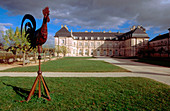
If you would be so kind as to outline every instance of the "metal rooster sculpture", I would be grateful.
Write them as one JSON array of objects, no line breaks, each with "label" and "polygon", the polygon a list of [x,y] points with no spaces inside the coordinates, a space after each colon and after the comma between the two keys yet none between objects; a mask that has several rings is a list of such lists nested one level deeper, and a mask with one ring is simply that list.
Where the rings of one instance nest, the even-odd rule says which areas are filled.
[{"label": "metal rooster sculpture", "polygon": [[[44,44],[46,42],[47,38],[47,22],[51,21],[50,20],[49,16],[49,12],[50,12],[48,7],[47,7],[42,11],[44,16],[42,25],[37,31],[36,28],[36,22],[33,16],[29,14],[27,14],[23,17],[21,25],[21,36],[22,34],[23,24],[26,19],[30,20],[31,22],[31,23],[29,22],[28,21],[25,25],[25,36],[30,44],[31,48],[30,46],[30,50],[32,48],[36,48],[36,46],[42,46],[42,44]],[[30,24],[32,23],[32,25]]]},{"label": "metal rooster sculpture", "polygon": [[[36,48],[36,46],[38,46],[38,50],[39,56],[38,55],[39,63],[39,69],[37,73],[38,73],[38,76],[37,76],[35,81],[29,94],[26,101],[28,102],[31,98],[31,97],[34,93],[37,83],[38,83],[39,88],[38,91],[38,96],[40,99],[41,95],[41,81],[43,84],[43,86],[48,97],[49,98],[45,98],[49,101],[51,100],[49,93],[49,90],[45,81],[42,75],[41,68],[41,56],[40,54],[42,50],[42,45],[46,42],[47,38],[47,22],[49,22],[50,21],[49,16],[49,12],[50,12],[48,7],[47,7],[43,10],[43,14],[44,16],[42,25],[37,31],[36,28],[36,24],[35,20],[33,16],[29,14],[27,14],[23,17],[21,25],[21,37],[22,35],[22,29],[24,21],[27,19],[31,21],[31,23],[29,22],[28,21],[25,25],[25,36],[30,44],[30,46],[29,51],[32,48]],[[32,22],[32,26],[31,24]],[[23,102],[22,100],[21,102]]]}]

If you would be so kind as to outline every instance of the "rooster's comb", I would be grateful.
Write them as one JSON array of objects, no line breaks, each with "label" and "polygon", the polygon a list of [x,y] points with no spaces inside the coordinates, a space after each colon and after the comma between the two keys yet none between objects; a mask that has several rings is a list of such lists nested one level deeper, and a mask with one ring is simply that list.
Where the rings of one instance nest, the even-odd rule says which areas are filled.
[{"label": "rooster's comb", "polygon": [[50,12],[48,7],[46,7],[43,11],[43,15],[48,14],[50,13],[48,12]]}]

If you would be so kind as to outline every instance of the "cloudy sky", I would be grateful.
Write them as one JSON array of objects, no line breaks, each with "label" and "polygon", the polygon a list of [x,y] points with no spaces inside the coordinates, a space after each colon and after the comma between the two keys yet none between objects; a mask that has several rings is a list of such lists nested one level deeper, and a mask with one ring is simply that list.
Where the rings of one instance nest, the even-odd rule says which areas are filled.
[{"label": "cloudy sky", "polygon": [[166,33],[169,31],[166,29],[170,28],[170,0],[0,0],[0,30],[8,30],[11,26],[14,30],[18,26],[20,27],[21,22],[24,14],[28,13],[33,15],[36,19],[37,23],[37,28],[41,27],[42,21],[42,11],[47,5],[50,9],[50,17],[51,21],[48,25],[48,31],[49,35],[47,44],[54,44],[54,36],[57,31],[61,28],[61,25],[68,25],[69,30],[78,31],[85,31],[85,30],[89,31],[93,30],[94,31],[109,31],[118,32],[116,31],[124,32],[129,31],[133,25],[141,25],[148,30],[147,32],[151,39],[160,34]]}]

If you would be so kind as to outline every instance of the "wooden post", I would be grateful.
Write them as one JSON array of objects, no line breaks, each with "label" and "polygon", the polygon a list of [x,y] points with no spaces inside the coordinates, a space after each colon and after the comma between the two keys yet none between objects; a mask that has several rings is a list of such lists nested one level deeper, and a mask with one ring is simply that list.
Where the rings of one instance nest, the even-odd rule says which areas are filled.
[{"label": "wooden post", "polygon": [[38,45],[38,50],[39,54],[38,58],[39,60],[39,69],[37,73],[38,73],[38,76],[37,76],[35,81],[29,94],[26,101],[28,102],[31,98],[31,97],[34,93],[37,83],[38,83],[38,96],[40,99],[41,95],[41,80],[43,84],[43,86],[45,89],[45,91],[48,97],[48,99],[46,98],[49,102],[51,99],[50,95],[49,94],[49,90],[44,79],[42,75],[41,68],[41,55],[40,54],[42,50],[41,48],[43,47],[39,46]]}]

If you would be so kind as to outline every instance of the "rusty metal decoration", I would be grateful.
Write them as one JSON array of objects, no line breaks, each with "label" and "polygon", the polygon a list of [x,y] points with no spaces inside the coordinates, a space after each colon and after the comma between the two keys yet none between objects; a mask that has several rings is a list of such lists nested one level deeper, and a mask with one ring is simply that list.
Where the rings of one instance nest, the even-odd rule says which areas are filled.
[{"label": "rusty metal decoration", "polygon": [[39,69],[37,73],[38,73],[38,74],[33,85],[31,90],[26,100],[28,102],[31,98],[31,97],[34,93],[37,83],[38,83],[38,96],[40,99],[41,95],[41,81],[43,85],[43,86],[48,97],[49,98],[45,98],[49,101],[51,100],[51,98],[49,94],[49,90],[45,81],[42,75],[41,66],[41,57],[40,53],[42,52],[42,45],[46,42],[47,38],[47,22],[51,21],[50,20],[49,16],[49,12],[50,12],[48,7],[47,7],[42,11],[44,16],[42,25],[37,31],[36,28],[36,22],[33,16],[29,14],[27,14],[23,17],[21,25],[21,37],[22,35],[22,30],[24,21],[27,19],[31,21],[31,23],[29,22],[28,21],[25,25],[25,36],[30,44],[30,46],[29,51],[32,48],[36,48],[36,46],[38,46],[38,50],[39,56],[38,54],[39,64]]}]

